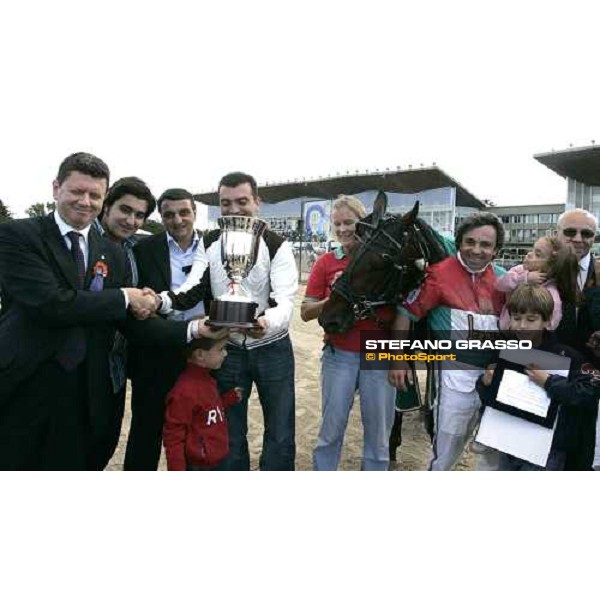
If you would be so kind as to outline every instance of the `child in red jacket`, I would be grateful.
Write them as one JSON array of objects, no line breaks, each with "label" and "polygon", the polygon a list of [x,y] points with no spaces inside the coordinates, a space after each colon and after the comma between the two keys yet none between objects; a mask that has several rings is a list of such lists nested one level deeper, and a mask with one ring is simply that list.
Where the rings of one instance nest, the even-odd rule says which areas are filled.
[{"label": "child in red jacket", "polygon": [[203,338],[193,340],[188,346],[188,361],[185,369],[168,395],[163,436],[163,441],[166,453],[168,470],[199,470],[214,467],[226,457],[229,451],[229,440],[225,408],[241,400],[241,391],[239,387],[225,392],[221,397],[218,392],[216,381],[210,374],[210,370],[218,369],[227,355],[225,348],[227,341]]}]

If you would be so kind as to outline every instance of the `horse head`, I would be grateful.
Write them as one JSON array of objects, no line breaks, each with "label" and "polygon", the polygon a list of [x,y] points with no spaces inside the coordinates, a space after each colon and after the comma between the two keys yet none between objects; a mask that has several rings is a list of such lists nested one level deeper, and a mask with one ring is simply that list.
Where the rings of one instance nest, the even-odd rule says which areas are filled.
[{"label": "horse head", "polygon": [[379,192],[375,202],[373,212],[357,223],[355,235],[359,243],[345,271],[336,281],[318,321],[327,333],[343,333],[349,330],[356,320],[375,317],[375,309],[385,305],[395,305],[406,294],[422,281],[427,264],[441,260],[445,255],[443,248],[436,240],[427,224],[418,217],[419,205],[418,200],[410,211],[401,216],[386,215],[387,197],[384,192]]}]

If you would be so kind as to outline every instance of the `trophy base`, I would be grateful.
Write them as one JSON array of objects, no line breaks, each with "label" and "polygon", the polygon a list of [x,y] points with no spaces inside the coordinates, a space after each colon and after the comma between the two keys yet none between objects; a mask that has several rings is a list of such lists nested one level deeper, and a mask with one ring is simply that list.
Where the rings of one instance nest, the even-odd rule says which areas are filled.
[{"label": "trophy base", "polygon": [[254,317],[258,304],[254,302],[242,302],[234,301],[214,300],[210,305],[209,320],[205,323],[210,326],[246,328],[249,329],[257,327],[257,323]]},{"label": "trophy base", "polygon": [[224,327],[242,329],[254,329],[258,328],[258,323],[244,323],[240,322],[220,321],[215,321],[208,319],[205,324],[210,327]]}]

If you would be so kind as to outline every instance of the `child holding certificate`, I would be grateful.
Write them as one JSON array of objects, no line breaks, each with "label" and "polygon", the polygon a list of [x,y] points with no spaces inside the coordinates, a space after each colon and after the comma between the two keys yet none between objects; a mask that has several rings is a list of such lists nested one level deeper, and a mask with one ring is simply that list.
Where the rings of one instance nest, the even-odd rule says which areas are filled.
[{"label": "child holding certificate", "polygon": [[[546,465],[546,470],[590,470],[592,465],[595,441],[595,426],[600,394],[600,374],[589,364],[585,364],[582,356],[573,349],[558,342],[553,332],[548,331],[554,307],[554,301],[549,291],[541,285],[523,284],[517,287],[511,295],[506,307],[509,317],[509,329],[519,338],[531,340],[534,348],[548,353],[570,358],[569,377],[552,374],[530,363],[524,372],[530,380],[543,389],[551,400],[557,402],[559,406],[556,427],[549,456]],[[526,461],[500,452],[499,470],[535,470],[541,468]],[[485,404],[493,400],[490,389],[495,365],[491,365],[479,379],[477,387],[481,400]]]}]

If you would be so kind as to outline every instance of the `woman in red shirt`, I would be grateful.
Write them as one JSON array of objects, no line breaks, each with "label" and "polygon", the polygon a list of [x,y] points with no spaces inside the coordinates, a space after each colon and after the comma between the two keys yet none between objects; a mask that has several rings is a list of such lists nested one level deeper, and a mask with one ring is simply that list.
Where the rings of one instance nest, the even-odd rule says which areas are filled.
[{"label": "woman in red shirt", "polygon": [[[395,389],[388,383],[386,370],[360,370],[360,331],[383,329],[388,330],[394,317],[394,307],[386,307],[378,310],[378,319],[385,322],[386,326],[379,326],[373,318],[357,321],[349,331],[343,334],[326,334],[322,360],[321,384],[322,390],[322,420],[317,443],[313,453],[313,466],[315,470],[336,470],[340,459],[344,435],[356,391],[359,392],[364,433],[362,470],[387,470],[389,465],[388,442],[394,419],[395,405]],[[351,255],[358,243],[355,237],[356,222],[366,216],[365,206],[354,196],[339,196],[334,203],[331,218],[335,236],[342,246],[319,258],[310,272],[304,300],[301,306],[301,318],[306,321],[318,318],[329,296],[332,285],[348,265]]]}]

